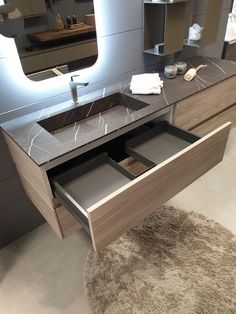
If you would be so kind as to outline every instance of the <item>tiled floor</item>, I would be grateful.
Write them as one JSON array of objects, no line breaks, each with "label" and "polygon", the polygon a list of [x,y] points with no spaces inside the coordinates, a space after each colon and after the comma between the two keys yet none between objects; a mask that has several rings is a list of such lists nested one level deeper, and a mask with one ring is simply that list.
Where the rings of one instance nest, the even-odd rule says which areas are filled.
[{"label": "tiled floor", "polygon": [[[53,233],[49,227],[45,224],[21,239],[5,248],[0,251],[0,314],[87,314],[89,311],[83,288],[84,282],[83,277],[84,265],[87,253],[90,247],[90,241],[86,234],[82,231],[75,233],[64,241],[60,241]],[[183,208],[194,210],[214,219],[222,224],[236,234],[236,129],[232,129],[224,160],[223,162],[201,178],[170,201],[167,203]]]}]

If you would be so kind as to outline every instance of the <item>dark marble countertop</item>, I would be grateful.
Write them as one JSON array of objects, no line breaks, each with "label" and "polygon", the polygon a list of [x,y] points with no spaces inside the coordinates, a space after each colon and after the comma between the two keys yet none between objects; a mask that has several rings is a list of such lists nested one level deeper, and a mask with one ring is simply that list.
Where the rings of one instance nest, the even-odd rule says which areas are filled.
[{"label": "dark marble countertop", "polygon": [[[164,79],[164,86],[161,95],[132,95],[130,91],[127,83],[125,88],[118,88],[122,85],[117,82],[117,91],[129,97],[131,102],[133,98],[139,100],[147,105],[138,110],[125,110],[111,106],[112,110],[97,112],[94,117],[81,125],[81,121],[77,121],[69,115],[65,119],[72,119],[70,124],[62,130],[48,130],[38,123],[38,122],[55,115],[53,108],[47,108],[1,124],[1,128],[26,152],[37,165],[41,166],[68,153],[107,136],[125,127],[167,107],[194,94],[218,83],[236,74],[236,62],[214,59],[203,57],[196,57],[188,61],[189,65],[195,67],[200,64],[204,64],[208,66],[199,71],[197,76],[192,82],[185,82],[182,75],[172,80]],[[88,112],[97,108],[98,100],[93,100],[88,108]],[[61,104],[61,108],[66,108],[66,103]],[[79,106],[75,109],[82,110]]]}]

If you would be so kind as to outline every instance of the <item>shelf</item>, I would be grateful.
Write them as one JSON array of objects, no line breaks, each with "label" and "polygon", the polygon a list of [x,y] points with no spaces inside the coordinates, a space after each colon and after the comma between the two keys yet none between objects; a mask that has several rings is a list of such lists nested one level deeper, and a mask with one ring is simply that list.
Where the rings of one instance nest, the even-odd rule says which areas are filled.
[{"label": "shelf", "polygon": [[[174,2],[166,1],[150,2],[152,1],[144,0],[144,52],[160,56],[168,55],[174,53],[183,49],[183,44],[190,21],[192,18],[192,2],[187,0],[187,1],[179,0]],[[154,52],[155,45],[161,45],[163,49],[158,53]],[[159,4],[157,5],[151,5],[153,4]]]},{"label": "shelf", "polygon": [[144,50],[145,53],[159,56],[163,56],[165,55],[161,53],[157,53],[153,51],[155,50],[152,48],[153,49]]},{"label": "shelf", "polygon": [[63,29],[59,31],[55,30],[51,30],[42,32],[32,33],[28,34],[27,37],[32,40],[40,42],[47,42],[60,39],[66,38],[83,34],[92,33],[90,32],[95,32],[96,30],[94,26],[92,26],[84,24],[84,26],[82,27],[77,28],[73,29]]},{"label": "shelf", "polygon": [[202,47],[201,46],[201,41],[199,40],[194,41],[192,40],[185,39],[184,42],[184,46],[188,46],[198,48]]},{"label": "shelf", "polygon": [[222,0],[205,0],[204,6],[204,12],[205,12],[204,16],[199,17],[199,21],[194,19],[194,20],[189,22],[191,27],[193,23],[198,23],[203,29],[202,35],[200,40],[196,41],[190,41],[187,39],[184,40],[184,45],[186,46],[197,47],[197,48],[208,45],[209,44],[217,41],[218,32],[219,28],[220,21],[222,8]]}]

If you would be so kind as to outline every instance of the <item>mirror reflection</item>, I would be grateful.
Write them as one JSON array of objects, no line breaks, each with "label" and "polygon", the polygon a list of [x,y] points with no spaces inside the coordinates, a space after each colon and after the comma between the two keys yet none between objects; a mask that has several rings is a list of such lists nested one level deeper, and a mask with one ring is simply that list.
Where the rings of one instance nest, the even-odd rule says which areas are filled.
[{"label": "mirror reflection", "polygon": [[95,20],[94,9],[92,0],[6,0],[4,3],[13,5],[19,9],[24,19],[24,32],[15,38],[16,45],[24,72],[29,78],[35,81],[46,79],[88,67],[94,64],[97,59],[97,46]]},{"label": "mirror reflection", "polygon": [[236,40],[236,1],[234,0],[233,4],[232,5],[232,10],[230,14],[229,15],[227,27],[225,37],[225,41],[229,41]]},{"label": "mirror reflection", "polygon": [[23,32],[24,26],[24,22],[21,14],[19,10],[13,6],[9,4],[5,4],[0,6],[0,34],[7,37],[11,38],[15,38],[16,37]]}]

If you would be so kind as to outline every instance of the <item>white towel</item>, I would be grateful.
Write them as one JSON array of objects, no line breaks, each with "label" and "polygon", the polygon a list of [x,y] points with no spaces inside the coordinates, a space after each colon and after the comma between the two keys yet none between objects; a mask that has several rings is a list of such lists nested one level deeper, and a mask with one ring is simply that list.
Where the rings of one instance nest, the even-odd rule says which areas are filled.
[{"label": "white towel", "polygon": [[161,89],[163,86],[163,82],[160,78],[158,73],[145,73],[147,74],[133,75],[132,77],[130,85],[130,89],[132,92],[132,94],[161,94]]},{"label": "white towel", "polygon": [[160,86],[160,81],[161,81],[158,73],[146,73],[148,74],[133,75],[131,81],[130,85],[130,89],[135,89],[140,88],[144,89],[149,88],[156,88]]}]

